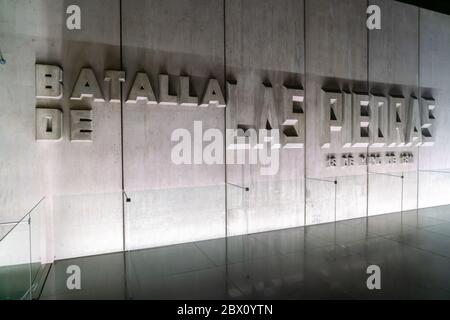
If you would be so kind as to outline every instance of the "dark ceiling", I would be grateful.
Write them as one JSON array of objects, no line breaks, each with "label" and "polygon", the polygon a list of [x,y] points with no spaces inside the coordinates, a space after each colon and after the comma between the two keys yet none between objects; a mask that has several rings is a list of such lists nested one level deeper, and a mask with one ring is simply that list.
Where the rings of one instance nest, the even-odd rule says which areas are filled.
[{"label": "dark ceiling", "polygon": [[417,6],[427,9],[443,13],[450,15],[450,1],[448,0],[396,0],[398,1],[411,4]]}]

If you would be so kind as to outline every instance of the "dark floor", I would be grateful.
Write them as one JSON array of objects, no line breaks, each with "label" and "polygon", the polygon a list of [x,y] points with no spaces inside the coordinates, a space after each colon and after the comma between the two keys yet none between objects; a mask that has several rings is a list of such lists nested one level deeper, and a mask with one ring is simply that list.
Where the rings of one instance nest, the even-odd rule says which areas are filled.
[{"label": "dark floor", "polygon": [[[41,299],[260,299],[353,299],[413,299],[450,299],[450,206],[423,209],[419,212],[397,213],[319,225],[213,240],[171,246],[159,248],[58,261],[52,267],[42,294]],[[78,265],[81,269],[81,290],[68,290],[66,286],[66,268],[70,265]],[[367,277],[366,268],[373,264],[381,267],[381,290],[368,290],[366,284]]]}]

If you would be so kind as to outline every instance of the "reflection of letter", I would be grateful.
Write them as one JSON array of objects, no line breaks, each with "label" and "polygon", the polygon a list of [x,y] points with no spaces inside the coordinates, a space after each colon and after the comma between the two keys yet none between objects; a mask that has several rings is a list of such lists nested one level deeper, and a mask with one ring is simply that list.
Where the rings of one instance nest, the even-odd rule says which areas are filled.
[{"label": "reflection of letter", "polygon": [[263,84],[263,100],[260,117],[259,125],[258,129],[267,129],[265,130],[278,129],[279,127],[279,123],[277,113],[275,107],[275,101],[274,97],[273,88],[269,85]]},{"label": "reflection of letter", "polygon": [[405,127],[406,119],[406,109],[405,98],[401,97],[389,97],[389,136],[390,134],[389,143],[389,147],[400,146],[404,146],[405,142],[405,133],[406,125]]},{"label": "reflection of letter", "polygon": [[94,73],[91,69],[87,68],[83,68],[79,75],[73,91],[72,95],[70,99],[73,100],[80,100],[84,98],[93,98],[97,102],[104,102],[104,99]]},{"label": "reflection of letter", "polygon": [[435,140],[434,136],[435,132],[434,121],[435,123],[435,111],[436,105],[434,99],[426,99],[422,98],[421,122],[422,144],[424,146],[432,146]]},{"label": "reflection of letter", "polygon": [[352,138],[352,142],[354,147],[364,147],[368,146],[369,140],[369,124],[370,114],[369,99],[368,95],[354,94],[353,97],[353,122],[352,129],[353,133]]},{"label": "reflection of letter", "polygon": [[42,108],[36,108],[36,140],[59,140],[62,136],[62,111],[58,109]]},{"label": "reflection of letter", "polygon": [[420,145],[422,141],[421,139],[422,133],[421,135],[420,115],[419,108],[419,104],[417,99],[412,97],[410,101],[410,106],[409,106],[407,122],[406,137],[406,146],[416,146]]},{"label": "reflection of letter", "polygon": [[179,89],[180,101],[180,105],[185,106],[198,106],[198,97],[192,96],[190,96],[190,90],[189,77],[185,76],[180,76],[179,79]]},{"label": "reflection of letter", "polygon": [[159,77],[159,101],[161,104],[172,105],[176,105],[178,102],[178,97],[175,95],[170,95],[169,92],[169,76],[165,74],[160,74]]},{"label": "reflection of letter", "polygon": [[138,101],[142,101],[148,104],[157,104],[157,101],[154,92],[147,74],[143,73],[137,73],[136,77],[128,97],[127,103],[137,103]]},{"label": "reflection of letter", "polygon": [[377,96],[371,95],[370,109],[370,138],[371,146],[376,147],[381,147],[385,145],[388,141],[389,135],[388,131],[389,123],[389,119],[388,98],[381,96]]},{"label": "reflection of letter", "polygon": [[283,106],[284,120],[282,124],[283,139],[282,143],[285,148],[302,148],[304,144],[304,131],[305,123],[304,100],[304,92],[300,89],[288,88],[284,86],[282,87],[283,97]]},{"label": "reflection of letter", "polygon": [[59,99],[63,96],[62,85],[62,79],[63,73],[61,68],[57,66],[36,64],[35,69],[35,80],[36,98],[51,99]]},{"label": "reflection of letter", "polygon": [[343,123],[343,114],[342,93],[338,92],[329,92],[322,89],[322,104],[321,113],[322,115],[321,120],[323,124],[321,135],[321,148],[329,148],[331,140],[331,131],[341,131]]},{"label": "reflection of letter", "polygon": [[200,106],[202,107],[206,107],[210,105],[214,105],[218,107],[225,107],[225,101],[219,84],[217,80],[215,79],[209,79],[208,83],[203,96],[202,101]]},{"label": "reflection of letter", "polygon": [[109,102],[120,102],[120,82],[125,82],[125,72],[123,71],[108,70],[106,71],[105,72],[105,76],[104,80],[109,83]]},{"label": "reflection of letter", "polygon": [[[263,99],[261,111],[259,119],[259,130],[264,129],[272,133],[272,129],[276,129],[277,133],[279,134],[278,130],[279,130],[279,123],[277,111],[275,107],[275,101],[273,89],[270,84],[263,84]],[[259,139],[257,148],[261,148],[266,141],[262,141]],[[279,136],[278,134],[278,144],[274,147],[280,147],[279,140]]]},{"label": "reflection of letter", "polygon": [[92,114],[92,110],[70,110],[71,118],[71,141],[77,141],[81,142],[85,141],[88,142],[92,141],[93,121]]}]

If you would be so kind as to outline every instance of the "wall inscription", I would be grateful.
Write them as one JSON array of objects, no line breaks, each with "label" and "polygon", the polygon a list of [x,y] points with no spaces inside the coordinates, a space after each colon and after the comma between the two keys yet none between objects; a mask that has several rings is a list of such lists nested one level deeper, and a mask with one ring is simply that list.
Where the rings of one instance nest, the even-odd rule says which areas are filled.
[{"label": "wall inscription", "polygon": [[[308,106],[308,108],[319,108],[320,120],[316,127],[320,142],[320,147],[325,153],[325,166],[330,168],[339,167],[350,167],[371,164],[375,165],[380,164],[386,165],[414,163],[414,155],[406,150],[397,150],[401,148],[433,145],[435,137],[436,102],[430,98],[382,96],[350,92],[321,90],[321,99],[318,106]],[[200,98],[190,94],[190,79],[187,75],[178,77],[176,92],[171,93],[169,89],[169,75],[159,74],[157,91],[146,73],[139,72],[135,76],[125,102],[131,104],[162,105],[177,105],[203,108],[208,107],[227,108],[227,126],[245,135],[245,130],[254,129],[280,130],[281,139],[280,148],[304,148],[305,118],[304,93],[301,88],[275,87],[267,83],[261,84],[261,104],[257,109],[259,114],[254,124],[248,125],[238,123],[235,116],[236,110],[236,89],[239,84],[227,82],[226,100],[219,82],[215,79],[209,79]],[[83,68],[80,72],[70,95],[70,100],[119,103],[120,99],[121,84],[127,80],[125,71],[106,70],[103,79],[103,86],[100,85],[92,69]],[[59,100],[63,98],[63,71],[59,66],[36,64],[36,98],[39,102],[46,99]],[[36,109],[36,140],[58,140],[62,138],[63,122],[63,110],[39,106]],[[93,141],[94,119],[91,107],[70,110],[70,140],[74,142]],[[394,148],[388,151],[370,152],[351,152],[352,148]],[[108,94],[107,98],[102,92],[102,87],[106,87]],[[275,101],[275,94],[282,99]]]}]

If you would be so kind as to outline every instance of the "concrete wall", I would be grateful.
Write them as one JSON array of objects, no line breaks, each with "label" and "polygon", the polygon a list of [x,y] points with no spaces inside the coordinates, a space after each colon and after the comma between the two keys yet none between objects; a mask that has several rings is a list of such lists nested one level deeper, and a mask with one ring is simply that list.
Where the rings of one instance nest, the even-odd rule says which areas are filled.
[{"label": "concrete wall", "polygon": [[[236,81],[237,88],[235,112],[231,115],[236,125],[248,125],[258,129],[264,93],[263,83],[270,83],[274,91],[280,129],[282,120],[282,99],[279,95],[282,86],[303,88],[305,68],[304,61],[304,1],[289,0],[277,1],[263,0],[239,1],[225,1],[225,25],[226,65],[227,79]],[[230,235],[299,226],[304,224],[304,148],[300,149],[287,149],[280,152],[279,170],[277,174],[265,176],[260,173],[261,166],[248,164],[240,165],[227,165],[227,182],[233,184],[228,187],[228,231]],[[234,186],[250,188],[248,192]],[[305,127],[303,121],[299,126]]]},{"label": "concrete wall", "polygon": [[[365,26],[366,14],[366,2],[357,0],[336,1],[320,0],[318,1],[306,1],[306,83],[306,152],[307,156],[306,171],[307,202],[306,213],[307,224],[323,223],[341,219],[360,217],[366,215],[367,179],[364,167],[349,168],[350,171],[338,171],[334,168],[327,168],[323,165],[325,153],[337,151],[341,149],[338,143],[332,143],[340,138],[337,134],[331,136],[332,141],[329,151],[321,148],[320,138],[323,127],[323,118],[321,110],[321,91],[323,87],[329,90],[346,90],[358,92],[367,91],[367,30]],[[335,194],[334,185],[327,181],[320,180],[333,180],[336,175],[340,176],[336,192],[338,199],[335,206]],[[365,152],[365,149],[351,148],[355,151]]]},{"label": "concrete wall", "polygon": [[[370,31],[366,28],[366,0],[171,0],[167,1],[141,0],[123,1],[121,14],[118,0],[52,1],[48,0],[24,1],[0,0],[0,47],[7,63],[0,66],[0,223],[19,220],[41,197],[45,196],[42,259],[47,261],[123,250],[124,234],[126,249],[143,248],[352,218],[449,203],[450,174],[418,170],[446,171],[450,167],[449,120],[450,17],[389,0],[370,0],[382,8],[382,29]],[[383,152],[388,148],[343,148],[337,144],[339,133],[332,133],[330,150],[319,147],[322,129],[321,89],[366,92],[385,95],[430,96],[437,101],[435,147],[401,148],[415,154],[415,162],[409,165],[359,167],[340,169],[324,167],[324,157],[331,152]],[[170,138],[174,129],[185,128],[193,134],[193,121],[202,121],[204,128],[224,129],[232,124],[258,127],[262,108],[263,83],[270,83],[276,93],[284,85],[304,90],[303,149],[281,149],[279,172],[272,176],[261,176],[260,165],[201,164],[175,165],[169,159],[174,142]],[[190,75],[191,94],[201,97],[209,78],[216,78],[227,95],[226,80],[236,82],[237,90],[233,108],[133,104],[125,102],[137,72],[146,72],[157,94],[159,74],[169,74],[170,92],[176,92],[178,75]],[[126,70],[126,81],[123,86],[123,119],[120,103],[69,100],[80,68],[93,68],[104,95],[109,93],[103,70]],[[60,65],[64,71],[64,96],[60,101],[36,99],[34,84],[35,63]],[[35,106],[60,108],[65,116],[63,140],[55,142],[35,142]],[[69,115],[72,108],[92,109],[94,118],[93,143],[70,142]],[[77,3],[82,9],[82,30],[69,31],[65,26],[66,6]],[[275,96],[277,117],[282,121],[281,98],[278,92]],[[122,178],[131,202],[122,203]]]},{"label": "concrete wall", "polygon": [[450,51],[450,20],[448,16],[425,10],[420,10],[420,65],[419,84],[423,95],[428,96],[433,96],[441,107],[436,112],[437,134],[435,147],[420,150],[420,155],[419,167],[422,171],[419,175],[419,207],[426,207],[447,204],[448,200],[450,176],[447,172],[450,167],[450,159],[449,146],[450,132],[448,128],[450,117],[449,113],[450,109],[450,93],[449,86],[450,68],[448,54]]},{"label": "concrete wall", "polygon": [[[69,101],[71,91],[82,67],[89,67],[93,69],[100,84],[103,85],[104,69],[120,69],[119,14],[118,2],[106,1],[62,1],[55,3],[51,1],[1,1],[1,48],[7,62],[2,68],[0,78],[2,107],[0,152],[1,156],[1,221],[12,221],[20,219],[41,197],[46,196],[46,224],[54,227],[49,229],[45,260],[49,260],[122,250],[122,208],[120,154],[120,104],[94,102],[86,100],[79,102]],[[41,100],[35,99],[35,63],[56,64],[63,68],[64,97],[59,101]],[[64,131],[62,141],[37,142],[35,138],[35,110],[37,106],[61,108],[64,115]],[[74,108],[92,108],[94,120],[94,139],[92,143],[75,143],[70,141],[69,109]],[[83,9],[83,28],[79,31],[68,31],[65,26],[65,10],[69,4],[79,4]]]},{"label": "concrete wall", "polygon": [[[126,221],[127,249],[142,248],[225,236],[225,207],[224,166],[219,164],[209,165],[204,164],[176,165],[171,162],[171,150],[176,143],[171,141],[171,134],[175,129],[186,128],[193,134],[194,121],[202,121],[203,129],[216,128],[224,131],[224,109],[211,106],[205,108],[175,105],[149,105],[124,103],[124,166],[125,190],[133,201],[127,204]],[[158,74],[168,74],[170,90],[176,92],[177,83],[176,75],[190,75],[191,94],[201,98],[209,78],[216,78],[223,88],[224,80],[223,4],[221,0],[205,1],[137,1],[123,3],[123,55],[124,67],[130,78],[124,89],[126,96],[131,88],[133,78],[136,72],[147,72],[154,89],[158,93]],[[199,228],[199,223],[208,227]]]}]

